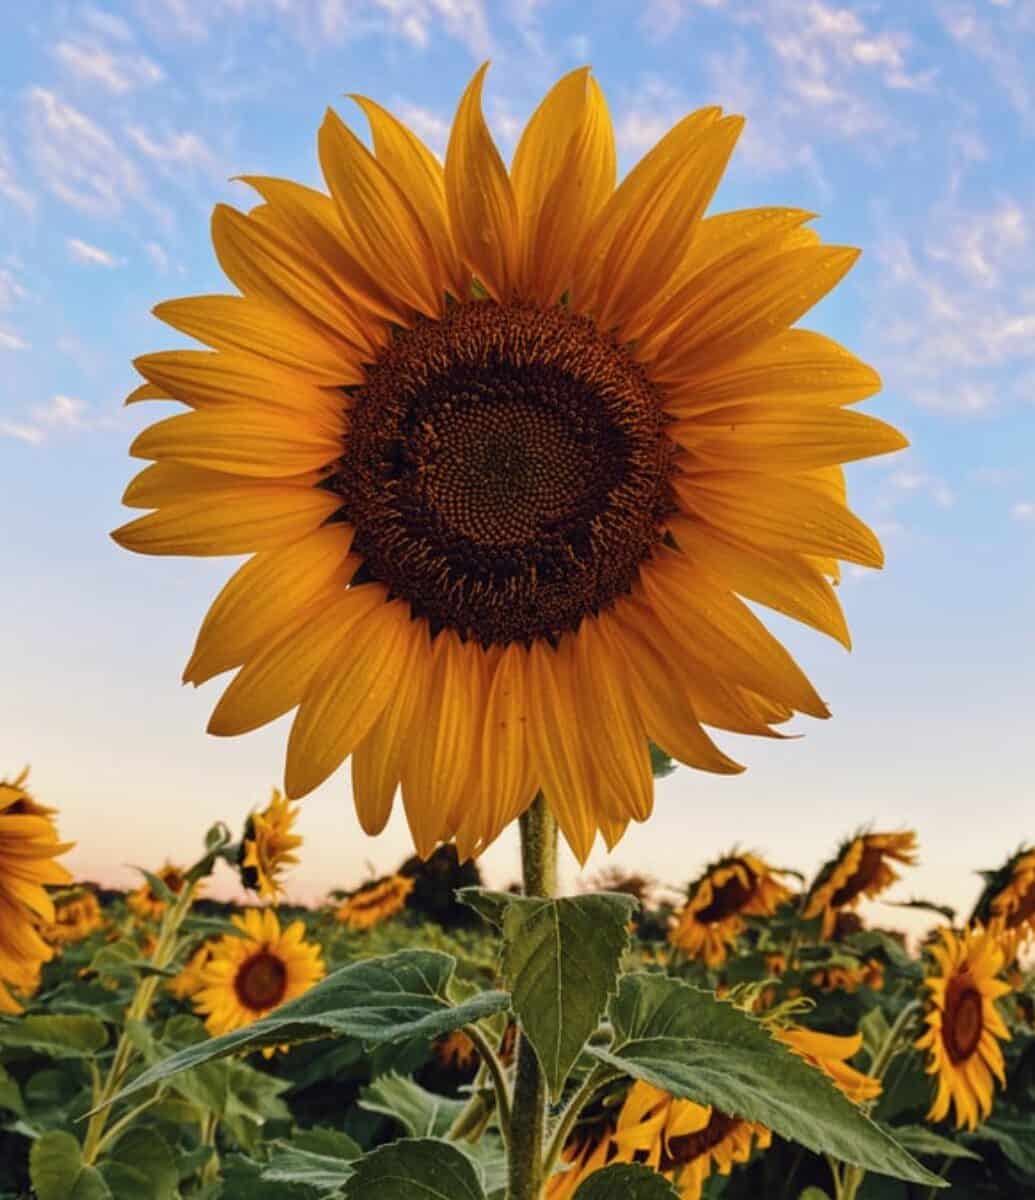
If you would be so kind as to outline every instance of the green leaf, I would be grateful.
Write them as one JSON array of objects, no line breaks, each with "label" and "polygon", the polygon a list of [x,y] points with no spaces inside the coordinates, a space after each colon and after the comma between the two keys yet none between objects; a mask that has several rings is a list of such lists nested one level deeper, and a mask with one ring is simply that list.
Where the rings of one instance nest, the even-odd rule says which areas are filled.
[{"label": "green leaf", "polygon": [[817,1187],[812,1186],[807,1188],[799,1195],[798,1200],[830,1200],[829,1194]]},{"label": "green leaf", "polygon": [[17,1082],[0,1063],[0,1109],[8,1110],[20,1116],[26,1116],[23,1099]]},{"label": "green leaf", "polygon": [[56,1058],[79,1058],[92,1057],[107,1044],[108,1036],[104,1025],[93,1017],[74,1015],[30,1015],[10,1023],[0,1023],[0,1045],[8,1047],[23,1047]]},{"label": "green leaf", "polygon": [[454,892],[458,901],[477,912],[482,918],[495,927],[502,930],[504,917],[511,902],[517,898],[516,893],[494,891],[478,887],[464,887]]},{"label": "green leaf", "polygon": [[860,1021],[858,1028],[863,1037],[863,1044],[872,1064],[880,1052],[890,1033],[890,1027],[882,1010],[878,1008],[872,1008],[867,1011]]},{"label": "green leaf", "polygon": [[381,1147],[364,1157],[355,1161],[353,1174],[346,1185],[345,1194],[347,1200],[417,1200],[485,1200],[485,1194],[474,1163],[457,1148],[446,1142],[428,1139],[403,1139]]},{"label": "green leaf", "polygon": [[1009,1120],[998,1116],[981,1126],[972,1134],[968,1135],[968,1140],[991,1142],[998,1146],[1007,1159],[1025,1175],[1035,1177],[1035,1125],[1029,1121]]},{"label": "green leaf", "polygon": [[611,892],[556,900],[513,897],[504,914],[501,970],[512,995],[512,1006],[539,1060],[555,1100],[559,1098],[568,1075],[598,1024],[610,997],[615,994],[621,958],[628,945],[628,923],[637,903],[632,897]]},{"label": "green leaf", "polygon": [[981,1156],[947,1137],[936,1133],[928,1127],[920,1125],[884,1126],[897,1142],[915,1155],[935,1155],[950,1158],[980,1160]]},{"label": "green leaf", "polygon": [[51,1131],[38,1138],[33,1144],[30,1154],[30,1180],[39,1200],[112,1200],[112,1194],[102,1176],[94,1167],[83,1164],[79,1142],[70,1134],[62,1131]]},{"label": "green leaf", "polygon": [[674,772],[676,765],[671,756],[651,741],[649,748],[652,772],[655,778],[664,778]]},{"label": "green leaf", "polygon": [[386,957],[360,961],[337,970],[305,993],[254,1024],[196,1045],[188,1046],[142,1073],[114,1099],[127,1097],[173,1075],[226,1055],[285,1043],[334,1036],[357,1037],[369,1046],[420,1037],[433,1038],[507,1009],[510,998],[499,990],[482,993],[456,1006],[445,998],[456,961],[450,956],[436,951],[405,950]]},{"label": "green leaf", "polygon": [[262,1170],[262,1179],[266,1181],[309,1186],[317,1191],[338,1193],[352,1173],[352,1161],[362,1154],[361,1148],[346,1135],[335,1130],[317,1129],[297,1134],[290,1142],[284,1141],[274,1143],[269,1165]]},{"label": "green leaf", "polygon": [[678,1200],[679,1194],[675,1187],[661,1175],[644,1166],[633,1164],[617,1164],[595,1172],[579,1186],[572,1200]]},{"label": "green leaf", "polygon": [[762,1023],[708,993],[660,975],[635,974],[624,977],[610,1011],[617,1035],[613,1050],[591,1048],[590,1053],[607,1064],[675,1095],[713,1106],[726,1113],[758,1123],[813,1150],[875,1172],[938,1187],[946,1186],[945,1181],[928,1171],[852,1103],[823,1074],[771,1037]]},{"label": "green leaf", "polygon": [[381,1076],[362,1091],[359,1102],[362,1108],[394,1118],[403,1126],[407,1134],[414,1138],[443,1138],[465,1105],[463,1101],[440,1096],[425,1089],[411,1079],[392,1073]]},{"label": "green leaf", "polygon": [[108,1161],[101,1165],[101,1169],[114,1195],[120,1200],[177,1200],[179,1176],[173,1151],[165,1140],[154,1130],[143,1128],[131,1129],[121,1136],[113,1148]]}]

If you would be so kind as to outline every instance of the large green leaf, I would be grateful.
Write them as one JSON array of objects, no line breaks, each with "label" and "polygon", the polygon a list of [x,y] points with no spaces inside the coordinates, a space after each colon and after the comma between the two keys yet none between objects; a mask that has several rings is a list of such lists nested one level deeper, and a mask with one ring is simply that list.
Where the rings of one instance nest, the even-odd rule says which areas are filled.
[{"label": "large green leaf", "polygon": [[502,974],[512,994],[512,1006],[540,1062],[554,1098],[559,1098],[567,1077],[599,1023],[609,1000],[616,992],[621,957],[628,945],[628,924],[637,902],[628,895],[603,893],[555,900],[514,897],[506,909],[503,920]]},{"label": "large green leaf", "polygon": [[485,1200],[485,1193],[476,1168],[471,1159],[449,1143],[430,1139],[402,1139],[381,1147],[354,1163],[354,1172],[346,1184],[345,1192],[346,1200],[437,1200]]},{"label": "large green leaf", "polygon": [[8,1073],[2,1064],[0,1064],[0,1110],[7,1110],[15,1113],[20,1116],[25,1116],[25,1107],[17,1081]]},{"label": "large green leaf", "polygon": [[392,1073],[381,1076],[361,1092],[359,1103],[365,1109],[385,1115],[397,1120],[412,1138],[443,1138],[466,1103],[462,1101],[438,1095],[425,1089],[411,1079]]},{"label": "large green leaf", "polygon": [[316,1129],[298,1133],[290,1142],[274,1143],[269,1163],[261,1172],[264,1181],[308,1186],[319,1192],[339,1194],[352,1173],[352,1161],[362,1154],[361,1148],[348,1136],[336,1130]]},{"label": "large green leaf", "polygon": [[249,1026],[181,1050],[141,1074],[116,1099],[124,1098],[178,1073],[220,1057],[263,1047],[338,1035],[358,1038],[368,1045],[441,1035],[508,1008],[509,996],[497,990],[483,993],[455,1006],[445,998],[456,960],[438,951],[405,950],[386,957],[355,962],[334,972],[303,995]]},{"label": "large green leaf", "polygon": [[0,1022],[0,1045],[8,1047],[22,1047],[56,1058],[75,1058],[92,1057],[107,1044],[108,1036],[104,1025],[93,1017],[74,1015],[30,1015],[13,1022]]},{"label": "large green leaf", "polygon": [[819,1071],[772,1038],[762,1023],[709,993],[660,975],[633,974],[625,977],[610,1010],[617,1037],[611,1050],[592,1048],[591,1053],[607,1064],[675,1095],[712,1105],[729,1114],[759,1123],[808,1148],[875,1172],[942,1188],[946,1182],[926,1169],[850,1101]]},{"label": "large green leaf", "polygon": [[[152,1129],[131,1128],[117,1140],[110,1154],[110,1161],[101,1166],[115,1196],[120,1200],[177,1200],[179,1176],[173,1151],[163,1137]],[[121,1174],[118,1187],[110,1172],[116,1168]],[[137,1186],[130,1186],[135,1179]]]},{"label": "large green leaf", "polygon": [[496,928],[502,929],[505,914],[511,902],[517,898],[514,893],[494,891],[478,887],[464,887],[455,892],[457,900],[471,908]]},{"label": "large green leaf", "polygon": [[616,1164],[594,1173],[580,1185],[574,1194],[573,1200],[678,1200],[679,1193],[663,1176],[644,1166],[633,1164]]},{"label": "large green leaf", "polygon": [[927,1155],[951,1158],[980,1160],[981,1156],[952,1140],[923,1125],[887,1126],[889,1132],[898,1142],[912,1153],[918,1155]]},{"label": "large green leaf", "polygon": [[112,1194],[100,1173],[94,1167],[83,1164],[79,1142],[71,1134],[61,1131],[50,1131],[34,1141],[30,1155],[30,1180],[39,1200],[112,1200]]}]

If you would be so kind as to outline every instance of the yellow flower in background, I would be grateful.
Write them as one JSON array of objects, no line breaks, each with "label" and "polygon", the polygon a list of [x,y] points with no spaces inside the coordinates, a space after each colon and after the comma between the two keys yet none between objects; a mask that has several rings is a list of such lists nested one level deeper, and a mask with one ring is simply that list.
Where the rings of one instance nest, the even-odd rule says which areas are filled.
[{"label": "yellow flower in background", "polygon": [[561,1162],[563,1169],[552,1175],[546,1185],[546,1200],[571,1200],[581,1183],[591,1175],[614,1161],[616,1150],[613,1139],[617,1114],[613,1112],[600,1113],[593,1121],[582,1121],[561,1152]]},{"label": "yellow flower in background", "polygon": [[84,891],[66,898],[60,898],[55,903],[55,920],[41,926],[40,931],[45,940],[52,944],[63,944],[79,942],[105,926],[105,920],[97,897],[93,892]]},{"label": "yellow flower in background", "polygon": [[846,1036],[826,1034],[798,1026],[773,1030],[773,1036],[827,1075],[847,1097],[857,1103],[865,1103],[877,1098],[882,1090],[881,1082],[849,1065],[848,1060],[857,1055],[863,1044],[862,1035]]},{"label": "yellow flower in background", "polygon": [[414,878],[397,874],[365,884],[345,899],[335,911],[336,920],[353,931],[364,931],[382,923],[402,910],[405,906],[407,898],[415,886]]},{"label": "yellow flower in background", "polygon": [[702,958],[708,967],[717,968],[725,962],[730,948],[745,928],[744,916],[771,916],[792,893],[777,877],[778,873],[757,855],[734,853],[709,866],[688,890],[688,902],[673,918],[674,923],[669,932],[669,941],[690,958]]},{"label": "yellow flower in background", "polygon": [[279,790],[274,788],[269,805],[261,812],[251,814],[247,820],[241,847],[240,867],[242,881],[247,888],[258,893],[261,898],[276,902],[283,894],[284,888],[280,877],[287,868],[299,861],[295,852],[303,843],[302,837],[290,832],[299,812],[298,806],[291,806]]},{"label": "yellow flower in background", "polygon": [[939,943],[929,947],[938,971],[926,980],[929,1007],[924,1021],[928,1027],[915,1044],[928,1053],[927,1073],[937,1077],[937,1091],[927,1119],[940,1122],[954,1107],[956,1128],[974,1129],[991,1113],[996,1080],[1005,1085],[1004,1059],[999,1042],[1010,1036],[994,1002],[1011,991],[1009,985],[996,978],[1004,964],[1002,949],[995,934],[975,926],[959,935],[943,929]]},{"label": "yellow flower in background", "polygon": [[17,1013],[22,1007],[8,989],[13,988],[24,996],[31,995],[39,985],[41,964],[53,958],[53,951],[40,936],[36,925],[53,923],[55,916],[53,901],[45,889],[47,885],[67,885],[73,878],[54,858],[70,850],[72,843],[59,843],[52,809],[38,804],[26,788],[27,768],[12,781],[0,781],[0,1012]]},{"label": "yellow flower in background", "polygon": [[[149,882],[145,879],[141,885],[127,896],[127,905],[134,914],[142,920],[160,920],[167,907],[167,901],[153,891]],[[182,891],[187,881],[184,869],[167,861],[155,874],[169,890],[172,894],[177,895]]]},{"label": "yellow flower in background", "polygon": [[[282,1004],[303,994],[326,974],[320,947],[306,940],[304,924],[297,920],[282,930],[274,911],[251,909],[230,919],[243,936],[226,935],[213,946],[209,961],[201,968],[202,986],[192,995],[196,1010],[205,1017],[206,1029],[214,1036],[241,1028],[265,1016]],[[275,1048],[269,1047],[262,1051],[266,1057],[272,1056]]]},{"label": "yellow flower in background", "polygon": [[175,977],[169,980],[167,984],[168,990],[178,999],[185,1000],[196,994],[205,984],[204,969],[212,960],[215,948],[215,942],[205,942],[195,950],[188,961]]},{"label": "yellow flower in background", "polygon": [[704,217],[743,124],[711,107],[684,117],[617,187],[614,137],[603,93],[585,68],[563,77],[531,117],[507,171],[482,116],[483,67],[461,97],[443,168],[417,137],[373,101],[357,98],[371,126],[374,154],[330,111],[318,135],[327,195],[286,180],[249,177],[262,202],[248,214],[218,205],[212,223],[217,257],[240,295],[194,297],[158,305],[158,317],[213,349],[153,353],[136,361],[146,381],[130,399],[175,399],[188,409],[144,431],[131,450],[149,464],[127,488],[126,505],[150,511],[114,533],[119,544],[146,554],[253,555],[224,588],[205,619],[184,677],[194,684],[237,669],[208,726],[215,735],[240,735],[297,708],[288,743],[284,790],[294,800],[315,788],[350,757],[358,819],[370,835],[384,829],[398,786],[419,855],[454,838],[463,858],[480,852],[543,791],[577,857],[584,862],[598,832],[613,847],[631,820],[646,820],[654,802],[648,738],[685,763],[722,774],[739,770],[701,726],[766,736],[796,712],[824,718],[829,710],[795,662],[744,601],[760,602],[849,644],[846,623],[831,585],[841,560],[880,567],[879,541],[847,507],[842,464],[903,447],[897,431],[851,407],[880,389],[878,374],[826,337],[790,327],[844,276],[858,252],[822,244],[803,209],[763,208]]},{"label": "yellow flower in background", "polygon": [[856,836],[843,846],[836,857],[825,865],[810,892],[804,914],[809,919],[823,915],[822,936],[829,939],[835,928],[839,911],[857,907],[863,898],[875,898],[901,877],[892,866],[893,862],[914,866],[916,861],[917,839],[913,830],[891,833],[872,833]]},{"label": "yellow flower in background", "polygon": [[455,1030],[437,1039],[432,1046],[436,1060],[445,1068],[460,1071],[466,1071],[474,1068],[479,1062],[478,1050],[469,1036],[462,1030]]},{"label": "yellow flower in background", "polygon": [[1006,885],[990,900],[990,926],[1012,935],[1016,944],[1022,943],[1035,933],[1035,849],[1018,854],[1010,865],[1010,878]]}]

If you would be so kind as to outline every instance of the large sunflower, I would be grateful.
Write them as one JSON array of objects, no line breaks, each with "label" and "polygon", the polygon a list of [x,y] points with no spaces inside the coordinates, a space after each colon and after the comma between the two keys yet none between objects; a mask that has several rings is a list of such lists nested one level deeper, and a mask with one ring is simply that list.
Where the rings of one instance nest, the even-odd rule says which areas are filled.
[{"label": "large sunflower", "polygon": [[892,867],[892,861],[912,866],[916,861],[917,839],[914,831],[867,833],[856,836],[842,846],[834,859],[824,865],[809,894],[804,914],[808,919],[823,915],[822,936],[829,939],[835,929],[839,912],[856,907],[864,897],[873,898],[884,891],[901,877]]},{"label": "large sunflower", "polygon": [[[127,896],[127,905],[136,916],[143,920],[160,920],[164,914],[167,907],[167,900],[154,891],[146,878],[141,885]],[[155,875],[173,895],[178,895],[183,889],[187,881],[184,869],[167,861]]]},{"label": "large sunflower", "polygon": [[28,773],[27,768],[11,781],[0,781],[0,1012],[17,1013],[21,1007],[8,990],[8,985],[25,995],[30,995],[38,984],[41,964],[53,958],[53,951],[41,937],[37,929],[39,922],[52,923],[55,918],[54,904],[44,887],[71,883],[72,876],[53,859],[71,848],[72,843],[60,843],[52,815],[54,810],[38,804],[25,787]]},{"label": "large sunflower", "polygon": [[415,879],[395,874],[371,882],[362,886],[344,900],[336,910],[335,915],[337,920],[351,930],[362,931],[372,928],[393,916],[404,908],[408,897],[415,885]]},{"label": "large sunflower", "polygon": [[849,644],[847,627],[831,586],[841,560],[881,566],[879,541],[847,508],[841,464],[903,447],[896,430],[849,407],[880,389],[878,374],[826,337],[790,327],[852,267],[857,250],[821,244],[802,209],[761,208],[704,218],[743,123],[710,107],[683,118],[616,188],[615,140],[603,95],[585,68],[563,77],[530,118],[508,173],[481,114],[482,67],[460,100],[443,167],[407,128],[371,100],[357,99],[372,127],[373,153],[330,111],[319,132],[319,155],[330,196],[278,178],[248,177],[263,202],[247,214],[219,205],[212,222],[217,258],[242,295],[198,297],[159,304],[158,317],[213,349],[150,354],[136,361],[146,381],[130,399],[174,399],[189,409],[142,432],[131,451],[151,463],[127,488],[127,505],[152,510],[114,533],[121,545],[147,554],[254,555],[225,586],[205,619],[184,678],[195,684],[238,668],[209,723],[215,735],[244,734],[297,707],[287,749],[285,792],[296,799],[321,784],[350,755],[358,819],[369,834],[384,828],[398,786],[419,854],[454,838],[463,856],[478,853],[543,790],[573,851],[584,861],[599,830],[609,847],[653,806],[648,738],[688,765],[725,774],[742,769],[713,744],[701,725],[766,736],[796,712],[827,717],[825,702],[744,601],[763,603]]},{"label": "large sunflower", "polygon": [[290,805],[279,789],[274,788],[270,802],[265,810],[248,816],[241,845],[239,865],[242,881],[247,888],[258,893],[261,898],[276,901],[282,896],[284,890],[281,876],[287,867],[298,862],[296,851],[303,843],[302,837],[291,832],[299,807]]},{"label": "large sunflower", "polygon": [[687,904],[674,916],[669,941],[690,958],[703,958],[708,967],[715,968],[724,964],[729,950],[745,927],[745,916],[770,916],[792,893],[777,877],[777,872],[755,854],[735,852],[708,866],[699,878],[689,886]]},{"label": "large sunflower", "polygon": [[999,1041],[1010,1037],[994,1001],[1009,992],[1009,985],[996,978],[1005,960],[997,936],[974,926],[960,935],[944,929],[939,942],[930,948],[938,969],[926,982],[929,1005],[925,1020],[928,1027],[915,1044],[928,1052],[927,1073],[937,1076],[937,1091],[928,1118],[933,1121],[943,1120],[954,1105],[956,1126],[973,1129],[991,1113],[996,1079],[1005,1084],[1004,1061]]},{"label": "large sunflower", "polygon": [[[226,935],[213,946],[210,959],[200,969],[202,985],[193,995],[193,1002],[198,1012],[206,1016],[206,1027],[213,1036],[239,1029],[263,1017],[282,1004],[302,994],[323,977],[325,970],[319,945],[306,941],[304,924],[297,920],[282,930],[273,910],[250,909],[231,918],[242,936]],[[263,1052],[268,1058],[274,1051],[270,1047]]]}]

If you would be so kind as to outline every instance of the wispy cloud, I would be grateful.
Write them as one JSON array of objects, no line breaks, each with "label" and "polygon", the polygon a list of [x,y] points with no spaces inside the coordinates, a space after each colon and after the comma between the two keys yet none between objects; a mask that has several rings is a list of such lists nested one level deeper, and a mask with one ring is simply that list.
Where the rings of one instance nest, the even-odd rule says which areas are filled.
[{"label": "wispy cloud", "polygon": [[35,210],[35,199],[32,195],[18,180],[11,155],[4,141],[0,138],[0,195],[29,215]]},{"label": "wispy cloud", "polygon": [[0,311],[8,311],[28,297],[28,291],[18,278],[13,269],[6,267],[0,267]]},{"label": "wispy cloud", "polygon": [[0,350],[13,351],[25,350],[29,348],[29,343],[19,336],[6,330],[0,329]]},{"label": "wispy cloud", "polygon": [[27,417],[13,420],[7,419],[0,421],[0,435],[7,436],[31,445],[42,445],[52,433],[63,431],[83,431],[96,427],[88,415],[88,405],[81,399],[63,394],[56,394],[49,401],[32,406]]},{"label": "wispy cloud", "polygon": [[152,262],[159,271],[163,273],[168,270],[169,264],[169,257],[167,251],[158,243],[154,241],[150,241],[145,244],[145,251]]},{"label": "wispy cloud", "polygon": [[444,159],[450,131],[450,121],[440,113],[406,101],[400,101],[392,106],[393,112],[440,157]]},{"label": "wispy cloud", "polygon": [[159,65],[145,55],[137,52],[118,52],[95,38],[81,37],[77,39],[59,41],[53,48],[53,56],[63,67],[79,79],[99,85],[112,94],[123,95],[139,87],[159,83],[165,78],[165,73]]},{"label": "wispy cloud", "polygon": [[1016,7],[1001,3],[978,7],[972,4],[944,4],[935,8],[947,33],[961,48],[987,66],[991,83],[1002,91],[1013,108],[1029,123],[1035,116],[1035,92],[1030,65],[1031,34],[1033,27],[1031,6],[1022,0]]},{"label": "wispy cloud", "polygon": [[36,425],[25,424],[4,419],[0,419],[0,436],[11,438],[32,445],[39,445],[44,439],[45,435]]},{"label": "wispy cloud", "polygon": [[1011,508],[1011,515],[1015,520],[1023,522],[1035,522],[1035,502],[1025,501],[1018,501]]},{"label": "wispy cloud", "polygon": [[120,266],[122,261],[101,248],[86,242],[78,238],[67,238],[66,244],[70,254],[74,261],[87,265],[104,267],[110,269]]}]

